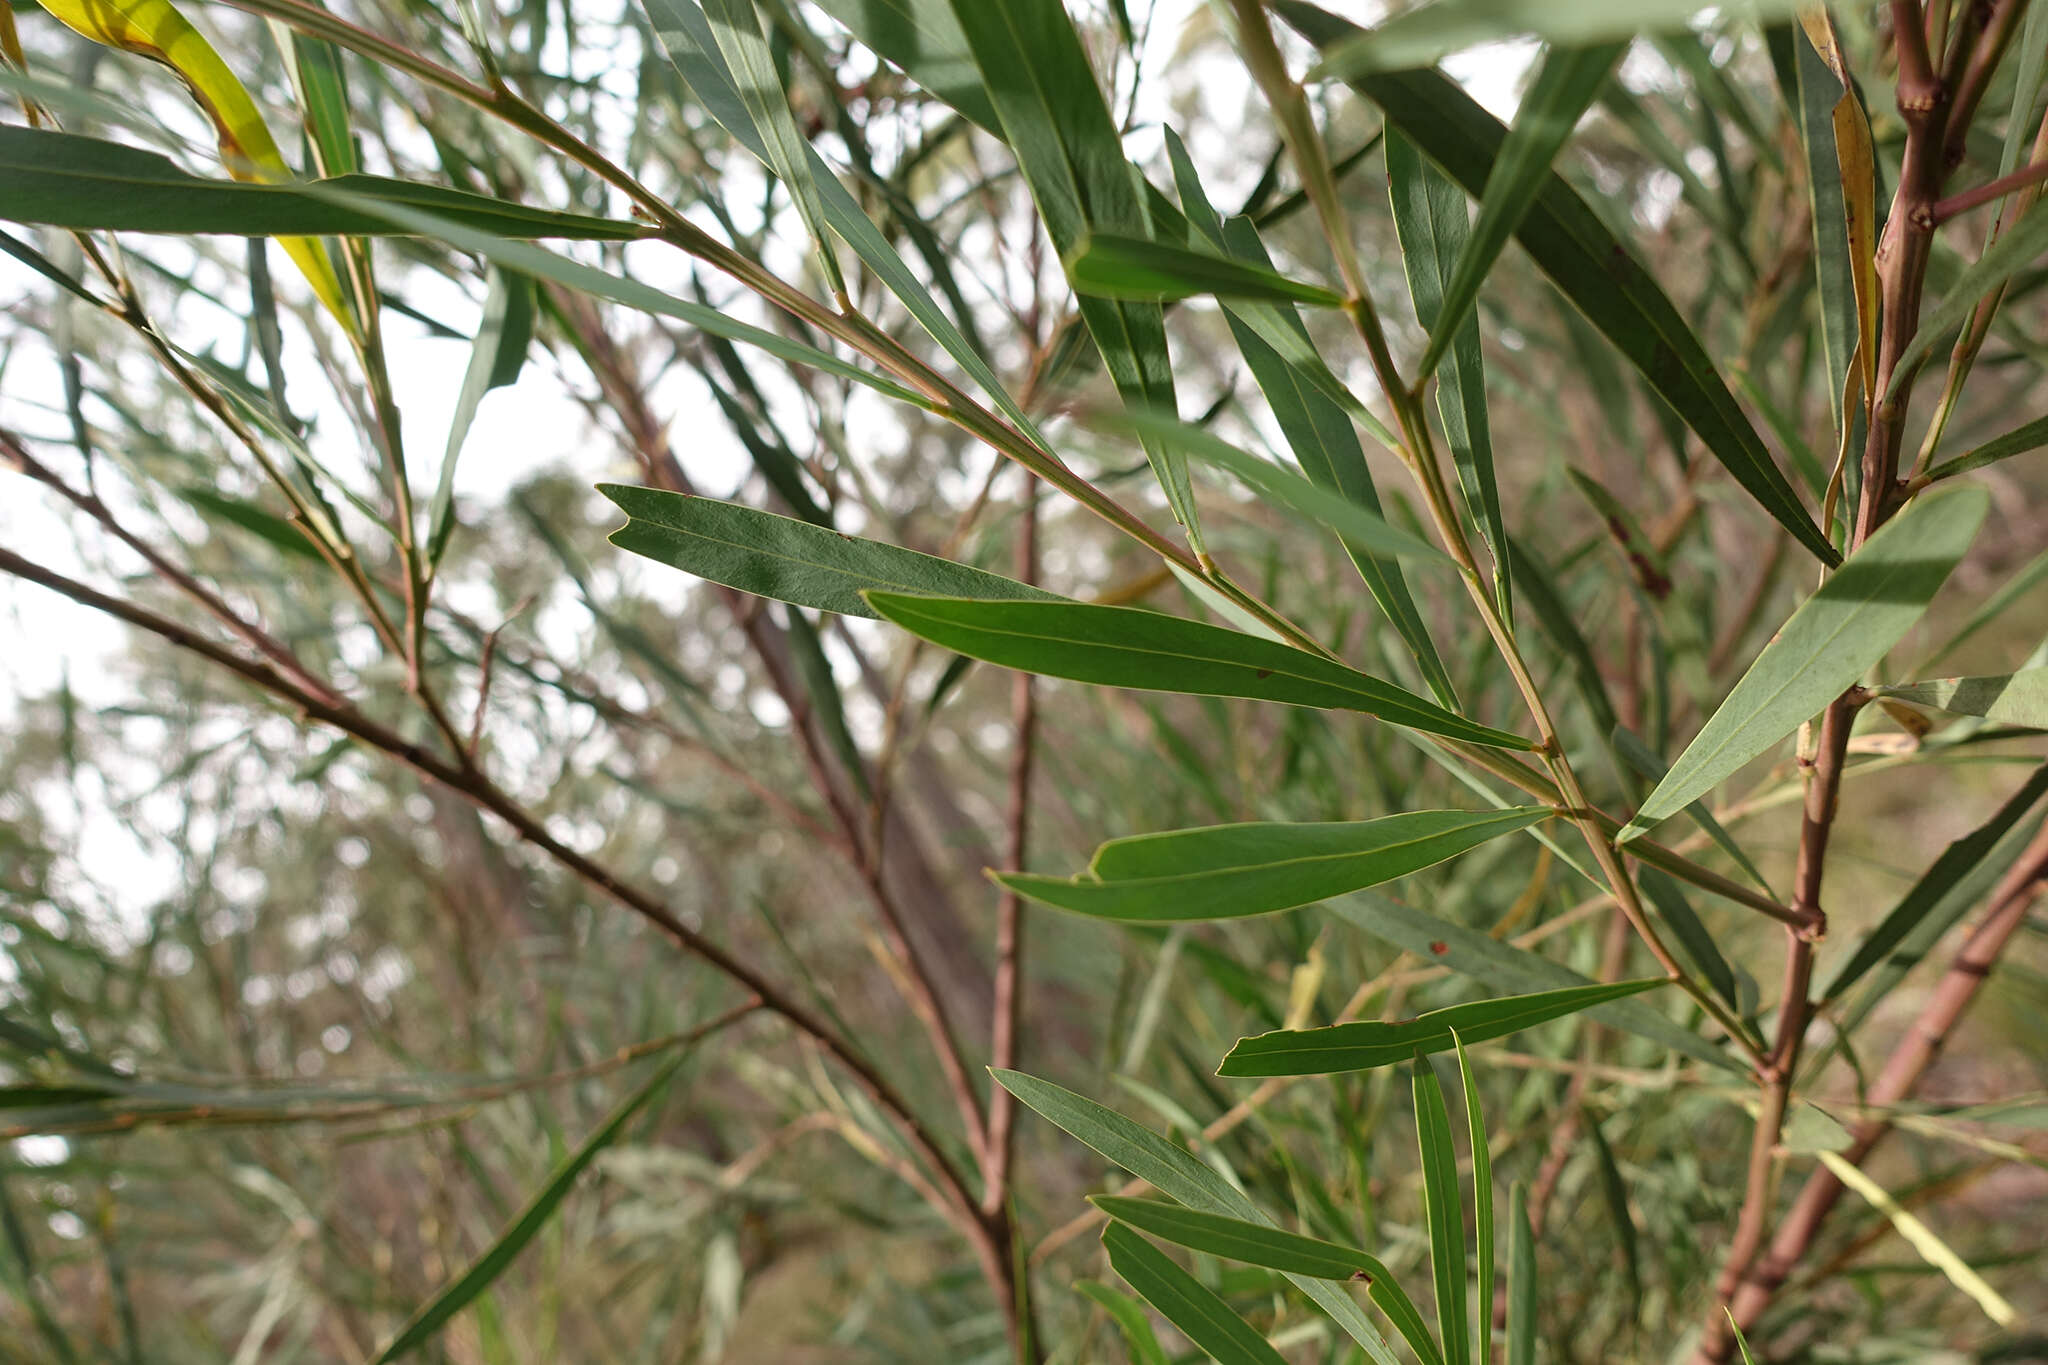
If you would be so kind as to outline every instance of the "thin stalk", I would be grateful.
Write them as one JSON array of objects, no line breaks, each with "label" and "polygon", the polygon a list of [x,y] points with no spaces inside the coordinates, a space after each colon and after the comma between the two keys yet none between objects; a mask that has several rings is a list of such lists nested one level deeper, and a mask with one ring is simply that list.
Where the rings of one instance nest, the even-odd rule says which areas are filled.
[{"label": "thin stalk", "polygon": [[1418,394],[1402,381],[1375,311],[1323,144],[1301,86],[1289,75],[1259,0],[1233,0],[1245,63],[1270,103],[1350,294],[1344,308],[1364,344],[1380,388],[1395,409],[1402,456],[1421,491],[1436,529],[1538,728],[1541,761],[1588,844],[1623,913],[1665,973],[1747,1050],[1755,1051],[1737,1019],[1708,987],[1694,978],[1660,938],[1627,871],[1569,763],[1541,693],[1482,574],[1444,482]]}]

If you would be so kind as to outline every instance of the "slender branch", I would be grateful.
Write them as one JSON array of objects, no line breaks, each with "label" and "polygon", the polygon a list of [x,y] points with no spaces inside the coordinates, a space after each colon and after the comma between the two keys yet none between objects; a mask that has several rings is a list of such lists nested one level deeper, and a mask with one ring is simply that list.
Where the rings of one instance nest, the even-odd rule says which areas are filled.
[{"label": "slender branch", "polygon": [[[1899,1105],[1912,1095],[2025,919],[2030,906],[2048,884],[2048,828],[2035,837],[1994,889],[1986,915],[1967,937],[1865,1097],[1866,1109]],[[1761,1259],[1746,1273],[1730,1307],[1738,1324],[1753,1328],[1772,1298],[1804,1256],[1845,1187],[1831,1171],[1821,1167],[1809,1177]],[[1857,1126],[1842,1157],[1860,1167],[1894,1125],[1890,1118],[1878,1117]]]},{"label": "slender branch", "polygon": [[[1894,202],[1877,254],[1881,323],[1869,428],[1861,460],[1862,487],[1851,535],[1851,547],[1860,546],[1887,520],[1900,501],[1898,461],[1912,376],[1897,373],[1901,356],[1916,335],[1941,186],[1946,174],[1945,141],[1966,127],[1968,108],[1951,128],[1949,84],[1932,70],[1918,0],[1892,0],[1893,34],[1898,56],[1897,105],[1908,132]],[[1722,1365],[1735,1349],[1728,1309],[1763,1249],[1773,1203],[1778,1148],[1801,1047],[1811,1016],[1810,988],[1815,936],[1792,930],[1787,937],[1785,976],[1775,1043],[1762,1077],[1764,1093],[1752,1139],[1745,1195],[1694,1360],[1695,1365]],[[1821,719],[1802,809],[1793,910],[1820,916],[1825,861],[1851,729],[1864,694],[1855,686],[1829,704]],[[1972,43],[1964,70],[1979,92],[2009,33],[2010,14]]]},{"label": "slender branch", "polygon": [[1995,201],[2015,191],[2037,185],[2048,178],[2048,161],[2037,161],[1984,184],[1951,196],[1936,203],[1931,211],[1935,224],[1940,225],[1976,208]]},{"label": "slender branch", "polygon": [[[1003,1070],[1016,1067],[1022,1010],[1024,935],[1024,903],[1018,892],[1004,886],[997,904],[996,950],[997,958],[991,1032],[992,1065]],[[1031,673],[1018,671],[1012,681],[1012,746],[1009,779],[1005,861],[1010,868],[1023,868],[1027,855],[1037,715],[1034,681]],[[1015,1097],[1000,1085],[991,1088],[988,1107],[983,1211],[990,1214],[1002,1209],[1008,1199],[1017,1108]],[[1038,582],[1038,480],[1026,474],[1015,554],[1015,569],[1020,582]]]},{"label": "slender branch", "polygon": [[26,475],[55,490],[147,562],[153,570],[191,597],[238,637],[267,658],[297,685],[324,701],[339,705],[343,700],[330,684],[307,668],[272,635],[244,620],[214,591],[191,576],[122,525],[96,493],[75,489],[32,455],[14,434],[0,429],[0,451]]},{"label": "slender branch", "polygon": [[384,727],[352,706],[326,702],[266,664],[234,653],[175,621],[99,591],[0,547],[0,569],[113,617],[205,659],[295,707],[307,718],[330,726],[395,759],[500,819],[522,838],[570,872],[660,929],[665,935],[758,997],[761,1007],[783,1018],[832,1057],[892,1120],[947,1191],[943,1212],[974,1240],[986,1234],[962,1176],[910,1105],[868,1060],[800,1002],[714,940],[690,927],[656,898],[556,839],[539,819],[509,797],[478,769],[462,767]]}]

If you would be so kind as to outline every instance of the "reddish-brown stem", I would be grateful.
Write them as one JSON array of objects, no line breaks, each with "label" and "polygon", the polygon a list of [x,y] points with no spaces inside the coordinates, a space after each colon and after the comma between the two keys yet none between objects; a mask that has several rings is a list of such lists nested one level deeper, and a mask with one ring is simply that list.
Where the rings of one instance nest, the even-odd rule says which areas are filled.
[{"label": "reddish-brown stem", "polygon": [[38,461],[12,433],[0,431],[0,452],[26,475],[55,490],[144,560],[152,569],[202,606],[236,636],[258,651],[296,684],[325,701],[340,704],[341,696],[325,681],[301,665],[297,658],[271,635],[241,618],[224,600],[123,526],[95,493],[74,489],[45,465]]},{"label": "reddish-brown stem", "polygon": [[[1881,325],[1869,429],[1861,460],[1862,486],[1850,543],[1858,547],[1887,519],[1899,501],[1898,459],[1912,375],[1898,375],[1899,360],[1918,330],[1922,292],[1942,182],[1948,170],[1943,153],[1950,126],[1949,85],[1933,71],[1918,0],[1892,0],[1893,34],[1898,59],[1897,106],[1908,131],[1894,203],[1877,255],[1881,300]],[[1813,931],[1788,934],[1785,980],[1774,1047],[1759,1077],[1765,1087],[1751,1148],[1745,1195],[1693,1365],[1722,1365],[1735,1347],[1726,1309],[1755,1270],[1770,1226],[1777,1150],[1810,1009],[1809,988],[1821,917]],[[1821,719],[1805,793],[1792,910],[1820,917],[1825,860],[1851,728],[1864,694],[1854,687],[1830,704]],[[1970,46],[1963,78],[1994,62],[2008,32],[1995,24]]]},{"label": "reddish-brown stem", "polygon": [[[1965,941],[1864,1098],[1866,1106],[1877,1110],[1909,1099],[2024,920],[2030,905],[2048,881],[2048,829],[2041,831],[1994,889],[1986,915]],[[1808,1178],[1765,1253],[1737,1289],[1731,1308],[1737,1323],[1750,1329],[1808,1250],[1845,1187],[1831,1171],[1821,1167]],[[1843,1158],[1860,1166],[1893,1125],[1878,1117],[1859,1125]]]},{"label": "reddish-brown stem", "polygon": [[[1021,896],[1004,886],[997,905],[995,988],[992,1013],[992,1066],[1003,1070],[1016,1067],[1022,1008],[1024,909]],[[1008,779],[1007,839],[1004,854],[1008,867],[1023,868],[1027,852],[1037,713],[1033,675],[1019,671],[1012,681],[1012,748]],[[1003,1209],[1008,1201],[1017,1101],[999,1084],[989,1092],[983,1212],[990,1215]],[[1019,581],[1036,584],[1038,567],[1038,480],[1026,472],[1014,564]]]},{"label": "reddish-brown stem", "polygon": [[2048,161],[2031,163],[2009,174],[1944,199],[1935,204],[1932,210],[1933,220],[1939,225],[1973,209],[1995,201],[2015,191],[2036,185],[2048,179]]},{"label": "reddish-brown stem", "polygon": [[[765,1009],[784,1019],[838,1062],[894,1123],[946,1193],[942,1212],[971,1240],[984,1263],[1000,1270],[1009,1263],[1009,1245],[985,1246],[991,1235],[961,1175],[922,1120],[871,1063],[799,1001],[715,941],[688,926],[657,899],[556,839],[540,819],[510,798],[478,769],[462,766],[402,737],[348,704],[325,701],[265,663],[239,655],[175,621],[99,591],[0,547],[0,571],[37,583],[81,605],[100,611],[209,661],[296,708],[308,719],[326,724],[395,759],[506,823],[518,836],[574,875],[659,928],[667,937],[749,991]],[[1010,1279],[1005,1269],[996,1284]]]}]

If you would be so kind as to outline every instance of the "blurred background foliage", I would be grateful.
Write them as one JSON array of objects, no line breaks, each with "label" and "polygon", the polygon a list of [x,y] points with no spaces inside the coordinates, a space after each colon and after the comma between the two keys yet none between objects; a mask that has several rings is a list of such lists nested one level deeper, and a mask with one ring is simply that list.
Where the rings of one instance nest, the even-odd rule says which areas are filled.
[{"label": "blurred background foliage", "polygon": [[[869,1102],[778,1020],[752,1014],[687,1047],[670,1042],[745,996],[436,786],[153,639],[103,631],[12,583],[0,652],[0,1065],[25,1116],[0,1161],[0,1360],[361,1361],[484,1247],[662,1054],[685,1057],[669,1088],[607,1148],[530,1245],[423,1353],[450,1362],[1001,1359],[1004,1327],[958,1235],[882,1164]],[[898,986],[825,787],[890,812],[910,927],[981,1060],[1012,726],[1010,679],[867,623],[741,598],[614,550],[599,480],[642,482],[671,458],[693,487],[1007,572],[1024,487],[995,454],[936,418],[673,322],[541,286],[517,382],[484,398],[466,444],[425,664],[503,785],[551,831],[816,1002],[930,1115],[949,1102]],[[1667,755],[1697,728],[1813,577],[1604,343],[1513,248],[1482,299],[1494,447],[1509,524],[1527,553],[1518,618],[1544,685],[1603,800],[1635,791],[1598,742],[1618,722]],[[1468,997],[1462,978],[1342,916],[1310,912],[1195,927],[1123,928],[1034,910],[1021,1064],[1175,1135],[1311,1234],[1371,1246],[1404,1276],[1428,1265],[1412,1120],[1391,1072],[1285,1086],[1213,1142],[1199,1135],[1250,1091],[1211,1073],[1240,1034],[1333,1019],[1364,982],[1390,1018]],[[1801,145],[1757,25],[1714,16],[1635,47],[1557,165],[1649,266],[1725,366],[1794,477],[1833,463]],[[1548,1359],[1664,1359],[1692,1328],[1738,1203],[1750,1122],[1736,1078],[1579,1020],[1476,1053],[1497,1170],[1551,1187],[1539,1242]],[[0,424],[380,716],[416,736],[403,675],[345,590],[293,540],[246,454],[127,324],[0,260]],[[1068,419],[1106,391],[1009,155],[806,4],[768,0],[771,42],[799,124],[1090,478],[1165,523],[1140,453]],[[1350,819],[1471,800],[1396,731],[1304,710],[1042,683],[1029,867],[1066,872],[1105,837],[1221,821]],[[474,69],[468,24],[508,85],[749,257],[823,292],[788,195],[696,103],[632,6],[351,0],[349,15],[447,67]],[[1921,1096],[1933,1109],[2019,1097],[1996,1117],[1931,1121],[1888,1147],[1880,1178],[2036,1323],[2042,1311],[2048,954],[2032,922]],[[378,461],[365,392],[285,257],[224,237],[123,236],[118,252],[148,316],[209,382],[281,413],[337,494],[375,503]],[[1328,259],[1259,99],[1209,10],[1113,0],[1071,5],[1137,162],[1168,187],[1163,127],[1183,136],[1215,200],[1258,216],[1275,255],[1319,274]],[[1863,732],[1839,824],[1828,901],[1840,943],[1872,926],[1933,855],[1986,818],[2042,750],[2034,737],[1931,745],[1884,721]],[[1869,1207],[1845,1207],[1774,1325],[1778,1359],[2041,1360],[2042,1339],[1998,1332]],[[349,56],[348,121],[364,168],[592,214],[620,214],[605,185],[478,112]],[[1509,839],[1385,889],[1393,898],[1597,977],[1639,955],[1593,887],[1532,840]],[[1260,595],[1364,667],[1419,689],[1423,680],[1333,541],[1216,484],[1202,485],[1212,552]],[[442,244],[399,237],[375,248],[388,346],[409,442],[433,470],[490,285],[483,266]],[[1045,1346],[1057,1360],[1119,1359],[1124,1340],[1073,1280],[1105,1275],[1093,1237],[1048,1240],[1120,1174],[1027,1114],[1016,1197]],[[1933,654],[2004,584],[2032,581],[1940,671],[2006,672],[2048,636],[2041,461],[1994,466],[1989,529],[1902,655]],[[73,130],[166,137],[206,167],[211,138],[169,70],[89,43],[18,3],[30,81]],[[1055,590],[1201,616],[1210,606],[1077,508],[1044,500],[1041,573]],[[175,589],[72,503],[11,477],[0,537],[175,616]],[[1181,409],[1249,448],[1283,448],[1213,306],[1168,309]],[[1366,265],[1382,299],[1406,299],[1373,108],[1334,84],[1315,90]],[[2018,283],[1948,435],[1963,450],[2042,409],[2039,271]],[[1797,773],[1787,754],[1748,770],[1719,813],[1768,880],[1784,886],[1797,842]],[[205,5],[199,20],[301,161],[294,89],[274,32],[248,13]],[[722,277],[642,244],[576,243],[567,253],[776,330],[795,326]],[[1207,1279],[1300,1359],[1344,1359],[1344,1343],[1264,1271],[1205,1263]],[[1421,608],[1467,701],[1509,695],[1488,641],[1460,618],[1449,578],[1414,578]],[[1780,930],[1732,906],[1696,902],[1728,961],[1771,1000]],[[1534,46],[1520,42],[1452,68],[1506,110]],[[1890,992],[1853,1050],[1878,1059],[1913,1017],[1931,973]],[[872,278],[851,278],[860,311],[920,355],[933,347]],[[1879,25],[1858,7],[1838,15],[1852,62],[1884,91]],[[1631,559],[1584,482],[1611,493],[1654,549]],[[1900,138],[1892,109],[1869,97],[1882,178]],[[18,229],[64,269],[82,265],[64,233]],[[1546,585],[1599,672],[1535,601]],[[1389,518],[1421,527],[1385,461]],[[1419,351],[1422,328],[1389,307],[1397,349]],[[1963,263],[1944,245],[1928,292]]]}]

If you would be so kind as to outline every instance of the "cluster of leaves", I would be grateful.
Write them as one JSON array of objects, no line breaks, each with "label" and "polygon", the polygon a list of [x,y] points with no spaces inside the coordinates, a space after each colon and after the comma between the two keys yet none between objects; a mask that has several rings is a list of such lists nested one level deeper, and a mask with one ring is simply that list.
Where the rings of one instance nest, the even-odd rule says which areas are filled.
[{"label": "cluster of leaves", "polygon": [[[230,0],[269,23],[223,57],[169,0],[52,0],[0,33],[22,121],[0,128],[2,248],[34,291],[57,399],[10,395],[0,442],[76,523],[108,537],[140,609],[5,549],[0,567],[152,633],[142,704],[83,723],[67,682],[17,745],[6,897],[5,1131],[79,1144],[9,1174],[64,1217],[33,1236],[5,1203],[13,1303],[53,1359],[148,1345],[141,1319],[190,1309],[167,1248],[270,1228],[266,1257],[216,1253],[239,1357],[410,1355],[461,1322],[486,1360],[559,1349],[716,1359],[801,1235],[830,1239],[838,1277],[814,1333],[886,1358],[1085,1358],[1112,1327],[1134,1360],[1165,1361],[1179,1336],[1220,1361],[1399,1359],[1524,1361],[1749,1347],[1723,1326],[1785,1170],[1812,1166],[1869,1203],[1836,1262],[1895,1227],[1939,1275],[1913,1300],[1800,1306],[1809,1333],[1856,1320],[1876,1350],[2014,1349],[2012,1293],[2048,1247],[1944,1204],[1948,1238],[1903,1206],[2034,1155],[2012,1135],[2041,1109],[1920,1113],[1869,1076],[1911,972],[2034,851],[2044,815],[2048,648],[2033,646],[2047,561],[1983,530],[2048,426],[2009,417],[2041,384],[2028,313],[2048,218],[2029,212],[2048,17],[2026,7],[1893,6],[1894,29],[1760,5],[1691,27],[1693,6],[1428,4],[1368,32],[1298,0],[1233,0],[1187,34],[1247,92],[1267,162],[1237,213],[1219,212],[1213,113],[1134,128],[1155,34],[1122,3],[1084,23],[1055,0],[646,0],[603,29],[631,55],[591,77],[592,20],[552,10]],[[505,519],[463,515],[457,464],[493,390],[533,383],[533,351],[552,356],[636,471],[598,486],[623,528],[557,481],[522,488]],[[180,883],[132,928],[90,913],[91,867],[46,807],[86,769],[110,792],[139,758]],[[1865,100],[1931,45],[1958,105],[2003,111],[2003,142],[1946,158],[1989,189],[1920,200],[1928,127]],[[407,467],[398,327],[474,338],[430,493]],[[1505,124],[1432,64],[1487,39],[1534,34],[1542,54]],[[326,925],[328,863],[282,851],[337,818],[387,833]],[[704,497],[715,467],[653,415],[685,400],[724,418],[742,497]],[[159,1172],[216,1129],[236,1145],[208,1168],[226,1209],[130,1214],[198,1182]],[[430,1158],[339,1219],[350,1145]],[[1897,462],[1915,372],[1953,338],[1947,382],[1910,469]],[[307,1043],[352,1035],[362,1075],[329,1087],[281,1080]],[[1923,1160],[1896,1197],[1860,1164],[1893,1125]],[[2002,216],[1971,262],[1933,228],[1997,198]],[[864,1225],[948,1257],[943,1270],[868,1255]],[[106,54],[159,83],[124,101],[91,89]],[[1473,1237],[1447,1097],[1433,1057],[1458,1064]],[[762,1169],[816,1133],[843,1156],[775,1179]],[[106,1284],[112,1324],[67,1313],[63,1279]],[[293,110],[303,155],[279,151],[258,88]],[[435,321],[449,283],[480,301],[474,330]],[[628,1195],[570,1221],[593,1166]],[[1081,1209],[1101,1158],[1135,1184]],[[1012,1097],[1046,1120],[1011,1160]],[[1938,851],[1953,801],[1992,807]],[[528,973],[506,941],[544,944],[560,970]],[[1098,1222],[1117,1289],[1073,1237]],[[276,238],[298,279],[273,283],[261,238]],[[1052,681],[1011,695],[979,664]],[[74,1206],[100,1189],[94,1257]],[[1095,846],[1077,876],[1025,871]],[[1987,673],[1927,676],[1966,647]],[[873,931],[818,909],[869,901]],[[1493,1172],[1514,1165],[1503,1236]],[[672,887],[681,840],[702,885]],[[518,836],[508,854],[464,800]],[[194,152],[189,100],[219,147]]]}]

